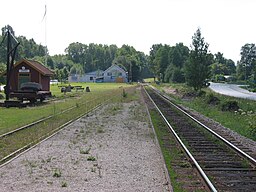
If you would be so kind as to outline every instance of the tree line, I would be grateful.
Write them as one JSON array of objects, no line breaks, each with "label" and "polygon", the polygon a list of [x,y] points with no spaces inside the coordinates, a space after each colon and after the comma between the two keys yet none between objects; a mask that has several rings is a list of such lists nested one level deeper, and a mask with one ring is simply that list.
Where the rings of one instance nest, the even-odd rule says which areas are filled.
[{"label": "tree line", "polygon": [[[200,29],[197,30],[192,38],[191,50],[182,43],[178,43],[174,46],[164,45],[161,44],[153,45],[150,51],[150,65],[157,77],[160,81],[165,82],[186,83],[191,86],[196,90],[200,90],[202,87],[206,86],[206,81],[220,74],[225,75],[231,75],[235,73],[235,63],[229,59],[225,59],[221,53],[213,54],[209,53],[208,49],[209,45],[202,36]],[[226,70],[216,70],[220,68]]]},{"label": "tree line", "polygon": [[222,81],[226,80],[231,81],[244,81],[248,83],[254,88],[256,85],[256,48],[255,44],[246,44],[242,47],[240,53],[241,57],[236,66],[233,60],[225,58],[222,53],[218,52],[215,54],[210,53],[208,49],[209,45],[204,39],[199,28],[197,30],[192,37],[192,43],[190,49],[182,43],[178,43],[174,46],[158,44],[153,45],[150,50],[149,63],[150,68],[159,81],[164,82],[185,83],[191,86],[196,90],[198,90],[207,85],[207,81]]},{"label": "tree line", "polygon": [[[120,48],[115,45],[107,45],[90,43],[89,45],[77,42],[71,43],[65,50],[65,54],[62,54],[50,56],[48,53],[48,49],[44,46],[36,43],[33,39],[28,39],[24,36],[20,36],[16,37],[14,31],[12,27],[8,25],[2,28],[2,35],[0,35],[0,74],[6,70],[6,45],[3,40],[4,38],[5,32],[8,28],[20,43],[15,58],[16,61],[25,58],[39,61],[51,69],[55,72],[55,76],[53,78],[60,80],[66,79],[71,74],[76,74],[81,75],[88,72],[94,71],[99,69],[104,70],[111,66],[113,64],[119,65],[125,69],[130,75],[130,81],[137,81],[150,76],[150,72],[148,68],[147,56],[143,52],[137,51],[134,47],[127,45],[122,45]],[[3,77],[1,81],[4,81]]]},{"label": "tree line", "polygon": [[[191,86],[196,90],[199,90],[206,85],[206,80],[221,81],[228,77],[232,80],[241,80],[255,83],[256,77],[256,47],[253,43],[245,45],[241,47],[241,59],[236,63],[230,59],[225,58],[223,54],[219,52],[215,54],[210,53],[208,49],[209,45],[204,39],[199,28],[192,37],[192,43],[190,48],[186,46],[182,43],[178,43],[174,46],[159,44],[151,45],[149,56],[137,50],[132,46],[123,44],[120,48],[115,45],[92,44],[85,44],[78,42],[71,43],[65,50],[65,54],[49,56],[47,47],[36,43],[33,39],[28,39],[23,36],[16,37],[20,44],[16,56],[16,61],[22,58],[33,59],[39,61],[48,67],[54,70],[55,74],[54,78],[60,80],[67,79],[68,75],[73,74],[81,75],[88,72],[94,71],[99,69],[104,70],[113,64],[120,65],[128,71],[130,80],[137,81],[149,77],[155,77],[162,82],[167,82],[186,83]],[[8,25],[2,28],[2,35],[0,35],[0,43],[2,42],[0,49],[0,75],[6,68],[6,48],[3,41],[4,35],[7,27],[15,37],[15,32],[11,26]]]}]

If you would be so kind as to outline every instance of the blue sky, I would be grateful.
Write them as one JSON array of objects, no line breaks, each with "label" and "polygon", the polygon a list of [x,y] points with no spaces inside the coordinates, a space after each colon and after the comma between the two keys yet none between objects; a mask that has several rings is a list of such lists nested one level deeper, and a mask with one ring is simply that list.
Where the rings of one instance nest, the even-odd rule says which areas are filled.
[{"label": "blue sky", "polygon": [[[120,47],[123,43],[134,46],[136,50],[145,52],[148,55],[151,45],[159,43],[172,45],[181,42],[190,47],[193,35],[199,26],[206,42],[210,44],[209,49],[211,53],[222,52],[226,58],[236,61],[240,59],[240,49],[246,43],[256,43],[256,36],[255,15],[256,1],[252,0],[71,0],[14,0],[1,2],[0,23],[0,28],[8,24],[13,27],[17,35],[23,35],[29,38],[33,38],[38,43],[47,44],[50,54],[63,54],[68,45],[73,42],[80,42],[86,44],[92,43],[115,44]],[[47,5],[47,11],[46,20],[42,21],[45,10],[45,5]]]}]

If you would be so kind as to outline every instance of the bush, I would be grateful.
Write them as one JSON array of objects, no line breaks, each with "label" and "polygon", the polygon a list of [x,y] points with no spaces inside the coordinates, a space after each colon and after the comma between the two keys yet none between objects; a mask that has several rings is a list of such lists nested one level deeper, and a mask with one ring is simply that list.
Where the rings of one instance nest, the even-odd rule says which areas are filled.
[{"label": "bush", "polygon": [[190,91],[192,92],[186,92],[182,95],[182,99],[189,100],[196,98],[198,95],[198,93],[194,91]]},{"label": "bush", "polygon": [[199,98],[200,97],[204,97],[206,94],[206,92],[202,90],[201,89],[198,93]]},{"label": "bush", "polygon": [[224,75],[220,74],[216,74],[218,75],[215,75],[215,78],[216,82],[224,82],[225,80],[225,79]]},{"label": "bush", "polygon": [[207,96],[206,100],[207,104],[214,105],[214,106],[219,104],[220,103],[220,99],[219,98],[215,96],[211,93],[212,94],[207,95]]},{"label": "bush", "polygon": [[4,97],[1,93],[0,95],[0,99],[4,99]]},{"label": "bush", "polygon": [[239,109],[238,102],[236,101],[225,101],[221,106],[221,110],[224,111],[237,111]]}]

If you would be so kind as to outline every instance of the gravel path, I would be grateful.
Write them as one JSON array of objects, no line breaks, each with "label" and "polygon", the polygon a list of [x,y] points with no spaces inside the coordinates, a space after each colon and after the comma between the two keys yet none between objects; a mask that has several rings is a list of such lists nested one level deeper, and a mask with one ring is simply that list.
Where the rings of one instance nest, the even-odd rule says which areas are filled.
[{"label": "gravel path", "polygon": [[171,190],[164,167],[164,162],[153,132],[149,122],[147,113],[144,105],[139,102],[129,102],[131,103],[113,104],[101,108],[88,115],[81,118],[50,139],[42,143],[19,157],[6,166],[0,169],[0,191],[6,192],[11,191],[25,192],[30,191],[80,191],[108,191],[146,191],[159,192]]}]

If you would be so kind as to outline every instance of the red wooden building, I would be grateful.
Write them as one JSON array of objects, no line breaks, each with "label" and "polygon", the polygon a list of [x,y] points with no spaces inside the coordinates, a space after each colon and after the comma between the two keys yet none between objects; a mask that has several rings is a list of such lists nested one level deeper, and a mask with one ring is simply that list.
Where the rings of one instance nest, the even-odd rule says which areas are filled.
[{"label": "red wooden building", "polygon": [[15,91],[19,90],[22,83],[31,82],[33,82],[38,83],[42,85],[42,90],[45,91],[49,91],[50,89],[50,77],[54,75],[54,73],[46,67],[40,63],[39,62],[25,59],[22,59],[15,64],[13,69],[11,73],[10,82],[10,89],[11,91]]}]

